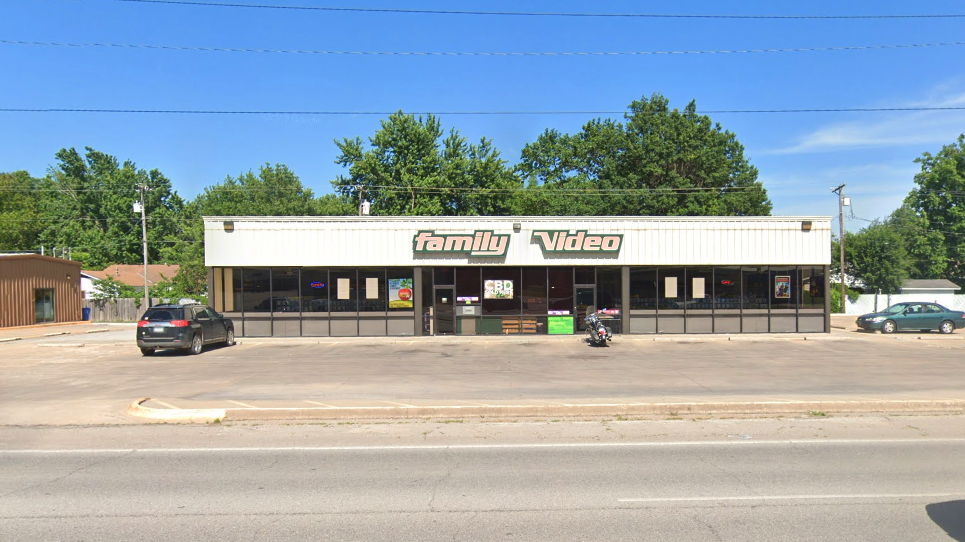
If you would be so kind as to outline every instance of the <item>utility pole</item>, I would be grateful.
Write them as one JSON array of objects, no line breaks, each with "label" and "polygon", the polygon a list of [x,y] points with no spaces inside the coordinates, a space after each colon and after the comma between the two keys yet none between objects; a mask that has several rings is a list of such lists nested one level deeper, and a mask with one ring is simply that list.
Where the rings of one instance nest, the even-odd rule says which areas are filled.
[{"label": "utility pole", "polygon": [[144,305],[143,305],[145,312],[150,306],[150,299],[148,275],[148,258],[146,225],[145,193],[147,190],[147,184],[141,184],[140,189],[140,205],[142,228],[142,241],[143,253],[144,273]]},{"label": "utility pole", "polygon": [[839,197],[839,218],[840,250],[841,300],[842,314],[846,313],[847,296],[846,291],[845,255],[844,214],[843,216],[844,200],[843,189],[846,185],[842,184],[835,188],[831,188],[832,192],[837,193]]}]

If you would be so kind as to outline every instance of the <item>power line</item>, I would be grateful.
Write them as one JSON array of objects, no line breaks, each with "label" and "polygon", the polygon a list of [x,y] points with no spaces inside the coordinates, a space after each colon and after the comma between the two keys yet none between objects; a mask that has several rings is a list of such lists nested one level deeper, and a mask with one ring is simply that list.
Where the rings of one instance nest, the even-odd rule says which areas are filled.
[{"label": "power line", "polygon": [[[323,111],[282,111],[260,110],[182,110],[160,109],[105,109],[83,108],[0,108],[0,113],[81,113],[104,114],[166,114],[189,115],[219,115],[306,116],[385,116],[397,114],[410,115],[418,115],[429,114],[438,116],[447,115],[459,116],[482,115],[610,115],[627,113],[627,110],[562,110],[480,111],[464,110],[442,111],[339,111],[335,110]],[[802,113],[844,113],[867,112],[909,112],[965,110],[965,105],[924,107],[870,107],[848,108],[800,108],[778,109],[742,109],[698,110],[698,114],[779,114]]]},{"label": "power line", "polygon": [[0,39],[0,43],[8,45],[83,48],[102,48],[143,49],[177,51],[245,53],[292,54],[331,56],[391,56],[414,57],[573,57],[628,56],[693,55],[783,53],[821,52],[927,48],[965,45],[965,42],[943,42],[912,44],[893,44],[846,46],[746,49],[702,50],[612,51],[517,51],[513,52],[485,51],[363,51],[245,48],[109,43],[96,42],[78,43],[33,41]]},{"label": "power line", "polygon": [[538,12],[447,10],[391,8],[368,8],[317,6],[277,5],[209,2],[197,0],[111,0],[117,2],[164,5],[283,10],[333,12],[381,13],[427,15],[464,15],[487,16],[611,18],[690,19],[772,20],[849,20],[963,18],[965,14],[896,14],[874,15],[737,15],[715,14],[662,14],[640,13],[558,12]]}]

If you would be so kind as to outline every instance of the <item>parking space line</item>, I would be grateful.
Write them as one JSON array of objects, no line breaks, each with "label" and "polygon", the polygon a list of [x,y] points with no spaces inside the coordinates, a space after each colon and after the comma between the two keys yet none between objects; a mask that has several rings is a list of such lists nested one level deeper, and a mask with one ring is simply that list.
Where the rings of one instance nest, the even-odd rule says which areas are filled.
[{"label": "parking space line", "polygon": [[332,405],[331,405],[323,403],[310,400],[304,400],[304,402],[321,406],[329,408],[339,408]]},{"label": "parking space line", "polygon": [[400,406],[411,408],[415,408],[415,405],[408,404],[390,401],[384,400],[380,400],[383,402]]},{"label": "parking space line", "polygon": [[154,399],[153,401],[164,406],[168,408],[176,410],[180,408],[173,405],[157,399]]},{"label": "parking space line", "polygon": [[238,405],[239,405],[243,407],[250,408],[254,409],[257,408],[256,406],[233,400],[229,400],[227,401]]}]

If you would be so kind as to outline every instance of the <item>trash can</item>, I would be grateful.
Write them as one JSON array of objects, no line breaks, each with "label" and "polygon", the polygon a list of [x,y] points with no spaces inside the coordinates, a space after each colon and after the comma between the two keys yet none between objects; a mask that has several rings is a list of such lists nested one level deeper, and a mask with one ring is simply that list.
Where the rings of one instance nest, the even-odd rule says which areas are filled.
[{"label": "trash can", "polygon": [[83,307],[85,308],[82,308],[82,319],[85,321],[89,321],[90,319],[91,312],[91,308],[87,307]]}]

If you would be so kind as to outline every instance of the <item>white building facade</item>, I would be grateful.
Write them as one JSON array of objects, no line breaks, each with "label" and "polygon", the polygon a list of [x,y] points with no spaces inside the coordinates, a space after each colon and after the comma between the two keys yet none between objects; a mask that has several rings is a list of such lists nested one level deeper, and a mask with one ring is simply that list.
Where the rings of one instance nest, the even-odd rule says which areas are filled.
[{"label": "white building facade", "polygon": [[587,310],[602,311],[616,333],[817,333],[829,331],[830,217],[366,217],[205,217],[205,252],[211,306],[236,320],[236,328],[245,336],[344,336],[486,334],[579,334]]}]

